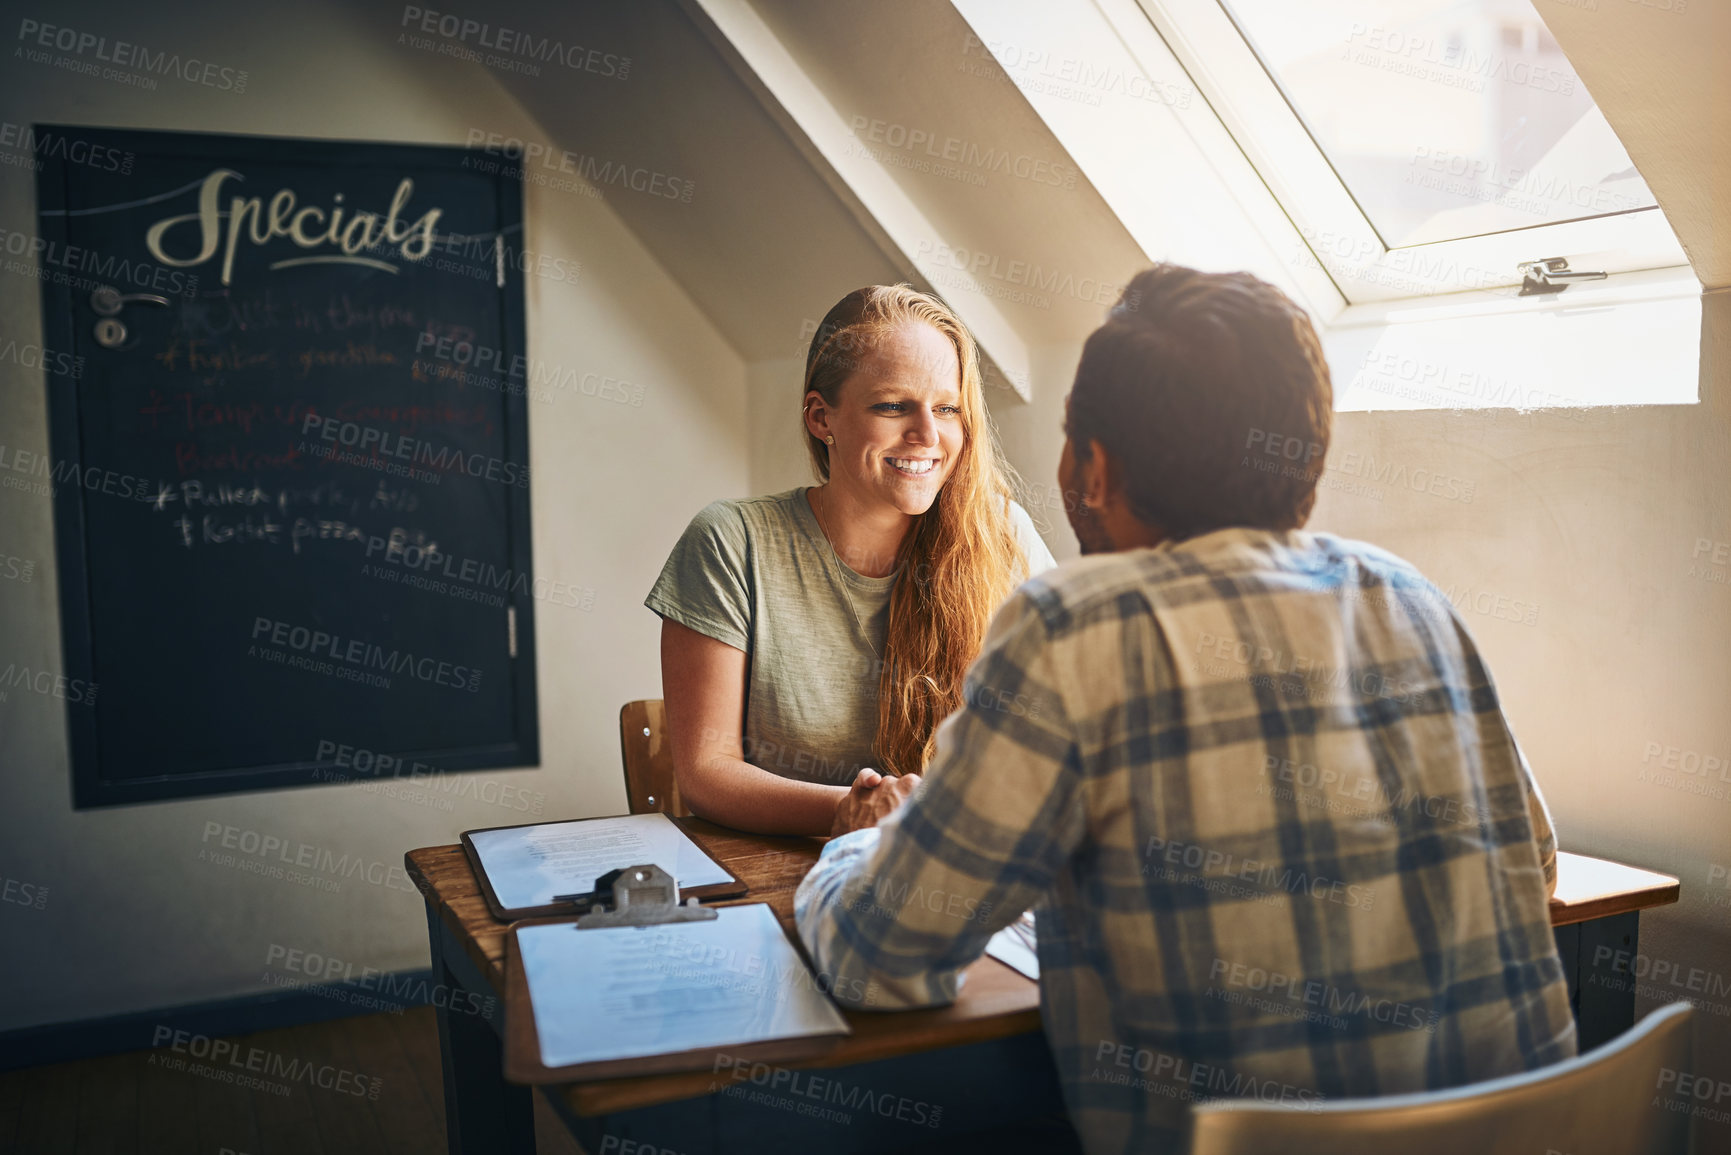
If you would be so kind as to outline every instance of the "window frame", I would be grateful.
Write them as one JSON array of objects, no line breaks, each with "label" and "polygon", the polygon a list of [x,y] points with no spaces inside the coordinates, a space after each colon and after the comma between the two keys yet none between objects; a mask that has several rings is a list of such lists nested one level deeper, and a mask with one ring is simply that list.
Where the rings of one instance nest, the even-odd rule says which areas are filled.
[{"label": "window frame", "polygon": [[1155,33],[1298,232],[1301,248],[1280,254],[1294,271],[1306,267],[1324,272],[1352,312],[1360,307],[1451,293],[1501,289],[1520,285],[1519,263],[1562,255],[1574,269],[1622,273],[1688,268],[1688,259],[1660,207],[1631,209],[1453,239],[1388,246],[1220,0],[1094,0],[1101,12],[1119,30],[1126,48],[1144,70],[1159,75],[1158,62],[1148,59],[1148,44],[1133,26],[1138,20]]}]

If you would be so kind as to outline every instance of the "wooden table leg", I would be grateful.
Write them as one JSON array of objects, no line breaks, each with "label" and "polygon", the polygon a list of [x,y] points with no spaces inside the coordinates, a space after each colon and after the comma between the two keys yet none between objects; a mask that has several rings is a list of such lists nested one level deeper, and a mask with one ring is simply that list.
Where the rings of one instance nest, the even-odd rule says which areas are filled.
[{"label": "wooden table leg", "polygon": [[[493,1004],[498,1008],[491,1017],[452,1011],[451,1006],[465,1007],[498,996],[470,962],[443,924],[434,906],[428,905],[430,952],[435,983],[444,987],[447,997],[435,1001],[443,1073],[448,1151],[452,1154],[505,1151],[514,1155],[533,1155],[535,1148],[532,1094],[530,1088],[505,1083],[502,1062],[503,999]],[[470,1000],[469,991],[478,995],[480,1000]]]},{"label": "wooden table leg", "polygon": [[1633,1025],[1637,980],[1633,970],[1638,950],[1638,912],[1629,912],[1553,929],[1569,988],[1571,1006],[1576,1018],[1580,1052],[1585,1052],[1614,1038]]}]

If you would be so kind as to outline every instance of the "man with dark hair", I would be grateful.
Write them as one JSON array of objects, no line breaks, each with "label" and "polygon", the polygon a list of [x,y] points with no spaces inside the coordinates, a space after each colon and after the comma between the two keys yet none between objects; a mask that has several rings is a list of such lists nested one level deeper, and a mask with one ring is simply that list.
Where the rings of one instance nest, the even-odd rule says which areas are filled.
[{"label": "man with dark hair", "polygon": [[1328,443],[1332,387],[1308,318],[1276,289],[1250,276],[1159,266],[1136,277],[1108,321],[1088,339],[1069,398],[1059,482],[1085,555],[1024,583],[999,613],[967,678],[966,704],[939,727],[935,756],[915,791],[858,790],[795,901],[801,935],[837,991],[872,989],[874,1007],[945,1004],[993,933],[1035,908],[1043,1018],[1071,1117],[1089,1152],[1180,1150],[1188,1102],[1225,1095],[1291,1104],[1450,1087],[1542,1066],[1575,1054],[1576,1035],[1546,907],[1555,882],[1555,838],[1477,649],[1443,594],[1405,561],[1367,544],[1304,531]]},{"label": "man with dark hair", "polygon": [[[1320,343],[1306,315],[1278,290],[1248,274],[1205,274],[1175,266],[1143,272],[1133,283],[1143,295],[1135,309],[1118,307],[1086,343],[1071,395],[1065,433],[1072,463],[1060,466],[1060,482],[1067,494],[1074,488],[1073,465],[1089,466],[1095,442],[1107,449],[1112,468],[1123,468],[1124,511],[1168,539],[1183,540],[1229,526],[1283,531],[1301,528],[1310,514],[1330,435],[1333,391]],[[1084,535],[1097,533],[1092,510],[1085,506],[1071,514],[1084,554],[1122,548]]]}]

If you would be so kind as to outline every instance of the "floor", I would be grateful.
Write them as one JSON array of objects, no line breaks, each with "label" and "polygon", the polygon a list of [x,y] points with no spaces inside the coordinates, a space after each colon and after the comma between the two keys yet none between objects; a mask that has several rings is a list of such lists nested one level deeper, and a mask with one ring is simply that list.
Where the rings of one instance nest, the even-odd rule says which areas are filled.
[{"label": "floor", "polygon": [[[0,1153],[135,1155],[420,1155],[445,1151],[444,1106],[434,1009],[424,1006],[396,1014],[379,1014],[264,1032],[219,1042],[235,1044],[232,1051],[200,1057],[166,1048],[0,1073]],[[536,1097],[537,1150],[544,1155],[581,1155],[581,1150]],[[234,1076],[258,1079],[269,1087],[246,1087],[223,1081]]]},{"label": "floor", "polygon": [[[256,1033],[186,1048],[136,1052],[0,1073],[0,1155],[378,1155],[436,1155],[445,1151],[443,1089],[434,1009],[425,1007]],[[933,1155],[1081,1155],[1069,1125],[1055,1121],[1047,1129],[1023,1125],[1000,1132],[945,1138],[921,1150]],[[586,1155],[538,1095],[534,1099],[538,1155]],[[248,1077],[268,1086],[244,1086],[228,1080]]]}]

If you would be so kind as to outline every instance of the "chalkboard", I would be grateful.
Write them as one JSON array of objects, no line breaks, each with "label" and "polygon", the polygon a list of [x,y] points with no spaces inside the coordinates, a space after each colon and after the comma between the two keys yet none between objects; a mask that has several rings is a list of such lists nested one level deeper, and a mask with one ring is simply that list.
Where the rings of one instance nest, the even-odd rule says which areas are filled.
[{"label": "chalkboard", "polygon": [[538,763],[533,604],[558,588],[532,570],[523,277],[570,274],[524,252],[521,176],[489,154],[452,148],[36,125],[38,140],[87,140],[90,149],[39,151],[37,266],[44,293],[44,346],[68,354],[79,373],[47,373],[52,458],[43,468],[54,495],[65,675],[92,689],[67,703],[75,807],[393,775]]}]

